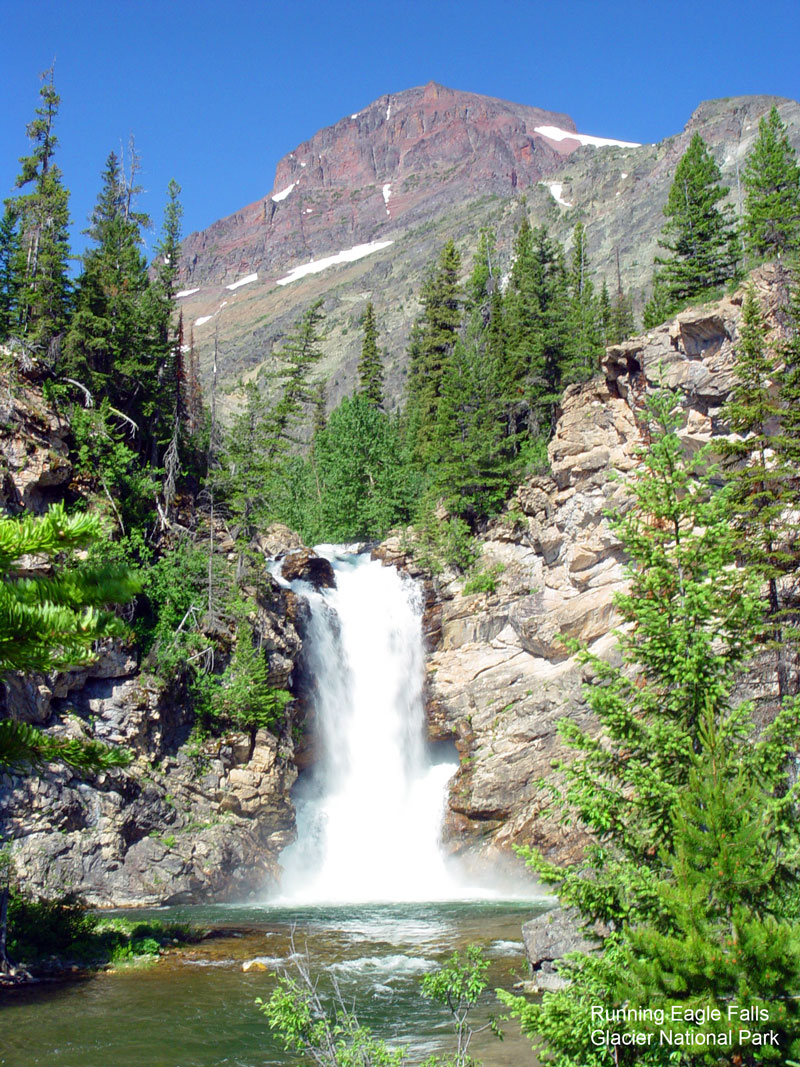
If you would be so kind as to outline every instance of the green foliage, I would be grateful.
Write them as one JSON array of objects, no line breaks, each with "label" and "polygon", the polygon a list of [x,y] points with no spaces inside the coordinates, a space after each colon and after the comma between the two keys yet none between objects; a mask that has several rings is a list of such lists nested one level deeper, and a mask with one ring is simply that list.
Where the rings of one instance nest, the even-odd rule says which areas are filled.
[{"label": "green foliage", "polygon": [[[476,1031],[471,1024],[469,1016],[487,985],[486,974],[489,964],[483,957],[481,949],[476,944],[469,944],[463,956],[457,951],[437,970],[422,977],[422,994],[447,1008],[451,1016],[456,1037],[456,1048],[453,1055],[444,1060],[432,1056],[425,1061],[422,1067],[477,1067],[477,1063],[468,1053],[473,1034],[487,1028],[483,1026]],[[503,1036],[492,1020],[489,1024],[499,1038]]]},{"label": "green foliage", "polygon": [[8,911],[9,933],[8,948],[10,957],[35,971],[45,966],[79,964],[97,967],[109,962],[126,962],[142,956],[156,958],[164,945],[195,939],[197,935],[184,925],[153,920],[143,922],[120,918],[107,918],[88,910],[79,897],[69,894],[56,898],[35,898],[17,889],[12,889]]},{"label": "green foliage", "polygon": [[[140,587],[129,569],[108,563],[70,563],[69,556],[77,549],[88,547],[102,536],[98,518],[83,514],[67,515],[63,505],[56,505],[42,517],[0,518],[0,674],[12,671],[47,671],[80,665],[94,658],[96,640],[125,632],[120,620],[107,608],[107,604],[128,602]],[[46,735],[25,724],[0,717],[0,765],[20,770],[56,759],[90,771],[128,763],[131,757],[122,750],[110,750],[93,741],[57,738]],[[25,556],[41,556],[52,564],[52,572],[30,577],[20,566]]]},{"label": "green foliage", "polygon": [[[626,942],[630,947],[629,962],[616,986],[619,1000],[671,1013],[676,1005],[686,1017],[700,1009],[716,1009],[718,1018],[708,1017],[686,1028],[697,1040],[699,1051],[688,1055],[688,1063],[705,1063],[701,1034],[738,1033],[741,1020],[729,1017],[729,1004],[760,1011],[755,1024],[743,1019],[748,1031],[770,1031],[776,1042],[759,1046],[737,1040],[725,1051],[750,1063],[784,1062],[785,1053],[800,1053],[800,1006],[796,995],[800,988],[800,934],[795,924],[780,918],[783,903],[775,849],[774,810],[771,796],[738,763],[738,752],[724,741],[710,718],[703,736],[703,755],[695,756],[686,789],[675,810],[672,848],[664,858],[669,871],[658,887],[664,917],[660,925],[641,924],[627,931]],[[796,843],[790,864],[797,866]]]},{"label": "green foliage", "polygon": [[456,342],[461,319],[460,311],[463,299],[459,284],[461,261],[454,244],[451,240],[443,249],[437,263],[424,283],[421,296],[423,310],[412,336],[409,365],[408,400],[415,426],[414,445],[418,461],[424,465],[432,458],[433,442],[445,370]]},{"label": "green foliage", "polygon": [[[569,719],[561,723],[560,734],[576,755],[562,765],[563,785],[556,792],[558,806],[593,834],[583,864],[563,869],[527,849],[528,859],[546,883],[557,886],[562,903],[577,906],[585,923],[600,919],[612,932],[598,957],[578,956],[564,967],[571,986],[533,1006],[507,995],[504,999],[545,1045],[548,1062],[567,1067],[623,1062],[707,1062],[664,1047],[649,1049],[597,1048],[590,1039],[592,1004],[616,1008],[628,998],[650,1008],[656,996],[696,1004],[760,996],[778,1012],[783,991],[797,988],[798,940],[787,924],[800,843],[792,814],[795,798],[787,780],[788,761],[800,738],[797,701],[785,699],[773,723],[757,732],[748,704],[734,703],[734,684],[763,638],[760,572],[738,568],[733,488],[722,489],[706,454],[686,459],[670,397],[662,394],[650,406],[650,446],[632,483],[633,504],[614,524],[631,560],[629,593],[617,599],[625,629],[620,636],[622,663],[617,668],[583,651],[581,659],[592,664],[594,680],[586,689],[587,703],[603,727],[600,735],[589,734]],[[786,1053],[796,1031],[789,1029],[781,1050]],[[747,952],[734,961],[733,942]]]},{"label": "green foliage", "polygon": [[258,729],[272,729],[281,718],[286,707],[292,698],[289,692],[269,685],[267,663],[263,650],[254,644],[252,626],[242,618],[237,627],[235,648],[229,664],[221,674],[203,674],[195,680],[194,689],[196,709],[202,726],[216,734],[225,728],[244,729],[254,734]]},{"label": "green foliage", "polygon": [[[336,982],[328,994],[323,991],[322,983],[311,974],[307,957],[295,955],[295,974],[283,974],[268,1001],[255,1000],[271,1028],[283,1041],[286,1050],[302,1054],[319,1067],[399,1067],[408,1062],[409,1050],[404,1047],[392,1048],[360,1024],[354,1009],[346,1004]],[[457,1041],[454,1054],[443,1059],[434,1055],[425,1059],[421,1067],[479,1067],[468,1051],[473,1034],[487,1027],[473,1028],[468,1017],[487,985],[485,977],[488,965],[477,946],[469,945],[463,956],[457,952],[440,968],[422,978],[422,994],[446,1007],[452,1019]],[[502,1036],[491,1021],[488,1025]]]},{"label": "green foliage", "polygon": [[441,518],[432,512],[422,513],[421,521],[418,528],[419,540],[415,548],[415,552],[420,562],[434,574],[440,574],[445,567],[454,567],[462,571],[468,571],[478,557],[478,544],[468,524],[458,517],[448,516]]},{"label": "green foliage", "polygon": [[361,357],[358,365],[359,389],[375,407],[383,407],[383,367],[377,341],[377,329],[373,304],[370,300],[367,304],[362,322],[363,338]]},{"label": "green foliage", "polygon": [[258,530],[276,519],[296,519],[302,511],[307,486],[300,456],[303,422],[314,407],[317,391],[310,379],[311,372],[321,357],[322,302],[318,301],[309,308],[276,355],[278,370],[274,373],[275,399],[270,404],[254,383],[247,383],[245,408],[233,421],[224,442],[218,468],[212,481],[216,497],[224,510],[241,546],[246,546]]},{"label": "green foliage", "polygon": [[16,182],[17,189],[29,189],[6,201],[7,212],[5,254],[10,277],[5,288],[7,330],[22,348],[23,359],[52,360],[51,343],[64,331],[70,308],[70,285],[68,275],[69,246],[68,231],[69,222],[68,191],[64,188],[60,171],[53,161],[57,140],[54,130],[60,99],[54,88],[52,68],[42,75],[41,104],[27,130],[32,152],[20,159],[21,169]]},{"label": "green foliage", "polygon": [[742,226],[746,250],[756,257],[777,257],[800,250],[800,168],[785,125],[780,118],[777,108],[773,106],[768,115],[760,119],[758,136],[748,156],[743,174],[745,193],[744,214]]},{"label": "green foliage", "polygon": [[730,191],[721,184],[720,171],[701,136],[696,132],[677,167],[664,210],[667,220],[658,243],[671,255],[656,258],[659,281],[669,302],[676,304],[722,286],[736,275],[739,250],[733,226],[731,208],[720,205]]},{"label": "green foliage", "polygon": [[343,400],[330,416],[325,427],[315,436],[309,459],[310,468],[308,508],[310,521],[303,526],[311,532],[310,540],[347,541],[380,538],[393,526],[408,519],[411,505],[411,490],[403,454],[403,445],[398,420],[384,413],[365,391]]},{"label": "green foliage", "polygon": [[499,576],[506,569],[503,563],[497,563],[486,569],[473,571],[465,581],[462,592],[464,596],[476,593],[495,593]]},{"label": "green foliage", "polygon": [[[734,366],[735,381],[723,412],[736,436],[722,442],[720,448],[728,463],[727,476],[729,481],[734,525],[739,534],[739,556],[767,580],[769,604],[768,612],[775,622],[773,637],[777,649],[782,643],[780,623],[781,608],[778,585],[781,574],[791,571],[796,561],[797,539],[796,524],[787,513],[787,505],[798,496],[792,488],[796,472],[791,446],[785,450],[786,438],[783,433],[775,434],[774,427],[783,412],[771,389],[772,382],[778,375],[775,354],[767,349],[765,324],[754,288],[751,284],[745,292]],[[779,680],[781,692],[786,691],[785,670],[781,668]]]},{"label": "green foliage", "polygon": [[326,998],[308,972],[307,960],[299,960],[297,964],[297,978],[283,974],[268,1001],[255,1000],[270,1027],[283,1040],[285,1050],[304,1054],[319,1067],[401,1067],[405,1060],[405,1048],[392,1049],[360,1024],[354,1011],[346,1007],[337,988]]}]

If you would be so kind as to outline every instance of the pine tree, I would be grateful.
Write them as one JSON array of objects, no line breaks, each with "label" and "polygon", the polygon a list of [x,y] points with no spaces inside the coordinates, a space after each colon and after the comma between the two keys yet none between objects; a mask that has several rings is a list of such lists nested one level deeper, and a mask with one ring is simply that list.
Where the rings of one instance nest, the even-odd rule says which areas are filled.
[{"label": "pine tree", "polygon": [[619,248],[616,248],[616,270],[617,282],[615,295],[611,313],[611,334],[614,340],[610,343],[620,344],[632,336],[634,329],[633,305],[630,297],[623,289],[621,276]]},{"label": "pine tree", "polygon": [[164,213],[161,235],[155,250],[154,278],[143,297],[143,313],[147,319],[150,340],[147,363],[148,380],[152,383],[141,409],[148,424],[151,441],[150,463],[157,467],[159,447],[172,440],[176,440],[175,451],[181,452],[183,437],[191,430],[192,413],[199,405],[199,381],[196,375],[191,379],[184,357],[183,321],[180,316],[176,331],[175,316],[177,281],[179,276],[181,253],[181,222],[183,211],[179,199],[181,188],[173,178],[168,184],[168,198]]},{"label": "pine tree", "polygon": [[75,310],[65,344],[65,366],[67,373],[89,389],[97,405],[105,398],[135,424],[139,449],[147,456],[150,438],[145,425],[145,412],[155,387],[158,372],[151,365],[151,336],[145,308],[145,299],[149,286],[146,262],[142,253],[141,216],[131,213],[127,181],[116,153],[110,152],[102,177],[103,183],[86,232],[93,244],[83,255],[83,271],[78,281]]},{"label": "pine tree", "polygon": [[656,257],[661,282],[670,301],[677,304],[722,286],[737,274],[738,247],[730,207],[726,205],[719,206],[730,190],[722,185],[720,171],[701,136],[695,133],[686,152],[678,164],[666,204],[663,210],[668,220],[662,230],[659,245],[670,253],[669,257]]},{"label": "pine tree", "polygon": [[800,169],[795,152],[789,140],[786,126],[780,118],[777,108],[773,106],[768,115],[760,119],[758,136],[747,158],[743,178],[745,189],[745,202],[742,226],[746,250],[756,257],[779,257],[800,250]]},{"label": "pine tree", "polygon": [[650,330],[664,323],[675,311],[678,305],[674,298],[670,296],[668,287],[660,272],[654,271],[650,296],[646,302],[643,311],[643,330]]},{"label": "pine tree", "polygon": [[[656,996],[659,981],[673,969],[677,1000],[691,979],[699,1003],[726,989],[745,995],[747,977],[759,977],[753,993],[778,1001],[785,990],[795,991],[798,974],[798,939],[786,924],[800,844],[788,778],[789,761],[800,738],[797,700],[785,701],[773,723],[757,730],[748,704],[735,704],[734,685],[760,644],[763,631],[759,574],[736,567],[738,540],[730,524],[730,489],[719,489],[706,455],[687,462],[669,394],[655,397],[649,409],[652,441],[632,486],[632,506],[614,524],[631,559],[629,592],[616,600],[625,626],[620,639],[622,665],[615,666],[583,652],[580,659],[592,663],[594,679],[586,688],[587,700],[603,730],[589,734],[570,719],[561,723],[560,734],[577,755],[562,765],[564,784],[554,799],[566,822],[576,819],[593,836],[582,863],[563,869],[528,850],[531,864],[547,884],[556,885],[562,903],[577,907],[584,922],[600,919],[610,931],[600,952],[575,957],[561,969],[571,984],[536,1005],[507,993],[501,997],[559,1067],[602,1067],[611,1062],[665,1066],[672,1061],[670,1048],[600,1048],[592,1041],[592,1005],[614,1010],[629,994],[633,975]],[[713,958],[742,918],[737,935],[749,955],[744,967]],[[731,753],[731,763],[711,780],[706,769],[718,752]],[[751,913],[736,915],[728,906],[737,893]],[[683,921],[688,903],[696,909],[690,926]],[[712,818],[720,833],[709,832]],[[723,835],[734,831],[729,847]],[[704,870],[712,860],[720,869]]]},{"label": "pine tree", "polygon": [[781,666],[783,655],[779,618],[781,609],[777,583],[781,574],[792,569],[795,559],[791,547],[796,538],[787,526],[786,512],[795,471],[775,446],[774,424],[782,413],[770,388],[777,371],[775,356],[767,350],[765,325],[754,286],[750,283],[745,292],[733,371],[735,380],[723,412],[736,436],[723,441],[721,449],[732,465],[728,472],[731,490],[732,524],[740,535],[739,555],[766,579],[769,605],[768,613],[773,621],[775,646],[779,657],[779,687],[781,694],[787,692],[786,672]]},{"label": "pine tree", "polygon": [[[644,924],[627,931],[625,942],[630,951],[626,971],[615,992],[620,1003],[665,1012],[668,1019],[676,1008],[689,1024],[682,1028],[690,1037],[687,1062],[705,1064],[710,1034],[723,1036],[726,1059],[743,1064],[783,1060],[800,1055],[800,931],[784,917],[786,888],[776,874],[776,845],[770,796],[739,764],[735,748],[722,744],[710,722],[703,743],[703,755],[695,757],[687,784],[675,810],[672,849],[664,858],[670,873],[659,886],[662,917],[658,924]],[[762,1059],[762,1046],[740,1036],[743,1028],[750,1034],[769,1031],[772,1039]],[[737,1014],[745,1008],[764,1012],[753,1021]],[[658,1026],[645,1024],[634,1029],[657,1031]],[[731,1030],[735,1036],[732,1043],[726,1040]],[[716,1019],[708,1011],[716,1008]]]},{"label": "pine tree", "polygon": [[383,406],[383,365],[377,342],[377,328],[375,320],[374,307],[370,300],[366,307],[362,322],[363,336],[361,357],[358,365],[359,389],[367,397],[373,405],[379,408]]},{"label": "pine tree", "polygon": [[15,266],[19,253],[19,242],[16,221],[12,208],[7,204],[0,223],[0,342],[5,341],[12,333],[15,321],[17,306],[17,277],[15,271]]},{"label": "pine tree", "polygon": [[[650,404],[651,445],[632,484],[633,505],[615,525],[631,559],[629,592],[616,599],[623,621],[631,627],[619,640],[627,671],[583,653],[597,671],[597,682],[587,690],[588,703],[605,728],[605,738],[588,734],[569,719],[560,724],[561,736],[578,755],[563,768],[566,782],[563,799],[574,807],[582,824],[603,841],[590,850],[591,879],[544,864],[540,872],[588,915],[614,925],[649,909],[648,872],[659,868],[659,850],[671,842],[673,811],[689,774],[692,754],[702,750],[701,727],[710,713],[731,735],[752,733],[746,705],[730,713],[732,686],[761,639],[764,627],[759,572],[735,567],[740,541],[731,521],[733,490],[717,488],[706,458],[686,460],[669,397],[661,395]],[[615,884],[614,856],[632,862],[640,887]],[[741,746],[741,764],[756,767],[758,746]],[[789,700],[779,714],[778,739],[794,709]]]},{"label": "pine tree", "polygon": [[402,452],[397,421],[374,405],[367,394],[358,391],[354,396],[345,398],[330,415],[325,426],[315,435],[311,459],[319,492],[316,519],[318,524],[315,536],[341,541],[380,538],[394,525],[409,519],[411,503],[408,484],[402,470]]},{"label": "pine tree", "polygon": [[592,283],[585,228],[582,223],[577,223],[573,231],[573,244],[568,282],[569,288],[569,329],[566,348],[560,362],[560,382],[564,385],[587,380],[597,372],[603,351],[602,326],[599,307]]},{"label": "pine tree", "polygon": [[318,300],[308,309],[276,355],[279,365],[273,375],[275,396],[271,403],[263,396],[255,383],[249,382],[245,388],[246,403],[243,411],[232,421],[214,481],[218,499],[236,533],[240,545],[247,546],[258,529],[268,522],[300,514],[296,493],[302,462],[298,454],[303,443],[301,435],[304,423],[314,405],[318,390],[309,375],[321,357],[321,339],[322,301]]},{"label": "pine tree", "polygon": [[561,387],[561,369],[568,342],[568,287],[562,247],[550,238],[543,226],[532,230],[525,219],[518,232],[514,248],[514,262],[504,300],[506,342],[506,357],[502,375],[505,394],[518,402],[517,431],[526,423],[532,437],[549,435]]},{"label": "pine tree", "polygon": [[16,182],[17,189],[31,189],[8,200],[6,205],[18,233],[18,244],[13,261],[14,287],[16,314],[12,331],[29,359],[51,357],[51,362],[57,362],[57,352],[50,353],[51,345],[65,330],[70,308],[70,286],[68,274],[69,245],[68,228],[69,222],[68,191],[64,188],[60,171],[53,161],[57,141],[54,126],[60,100],[53,83],[53,68],[42,74],[43,85],[40,90],[42,105],[36,109],[36,118],[27,126],[27,135],[31,143],[31,154],[20,159],[21,170]]},{"label": "pine tree", "polygon": [[432,445],[444,373],[456,342],[461,322],[462,295],[459,287],[460,257],[452,239],[444,247],[436,265],[425,281],[421,297],[423,310],[411,340],[408,388],[408,401],[410,420],[415,426],[414,448],[419,461],[424,465],[432,459]]}]

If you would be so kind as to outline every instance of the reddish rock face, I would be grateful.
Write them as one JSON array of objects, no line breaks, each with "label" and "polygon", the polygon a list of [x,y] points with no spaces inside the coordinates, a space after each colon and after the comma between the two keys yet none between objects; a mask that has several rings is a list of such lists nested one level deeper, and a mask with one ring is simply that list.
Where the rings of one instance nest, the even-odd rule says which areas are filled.
[{"label": "reddish rock face", "polygon": [[252,272],[275,281],[293,265],[336,252],[359,243],[382,239],[401,219],[404,227],[435,212],[440,200],[454,203],[483,194],[506,194],[529,187],[556,169],[565,155],[579,146],[575,141],[554,142],[535,132],[537,126],[554,126],[573,132],[576,124],[566,115],[445,88],[432,82],[425,86],[384,96],[356,114],[318,132],[278,162],[273,193],[187,239],[184,245],[184,279],[186,286],[230,283]]}]

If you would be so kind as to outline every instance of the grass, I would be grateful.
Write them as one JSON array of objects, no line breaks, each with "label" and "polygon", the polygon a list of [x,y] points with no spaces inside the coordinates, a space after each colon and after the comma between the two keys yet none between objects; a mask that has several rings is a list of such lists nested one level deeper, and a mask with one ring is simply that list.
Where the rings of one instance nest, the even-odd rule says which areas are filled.
[{"label": "grass", "polygon": [[70,970],[77,966],[82,969],[136,965],[156,962],[165,947],[196,940],[202,935],[185,924],[134,920],[113,916],[104,916],[90,911],[76,896],[69,894],[54,900],[34,900],[14,890],[10,899],[8,954],[14,963],[22,965],[34,975]]}]

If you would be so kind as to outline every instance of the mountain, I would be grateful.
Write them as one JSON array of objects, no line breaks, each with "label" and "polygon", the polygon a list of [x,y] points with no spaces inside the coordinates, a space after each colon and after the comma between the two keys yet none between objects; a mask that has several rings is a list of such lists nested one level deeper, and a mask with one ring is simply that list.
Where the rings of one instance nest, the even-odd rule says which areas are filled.
[{"label": "mountain", "polygon": [[181,304],[204,370],[208,370],[215,332],[218,338],[220,379],[223,389],[270,366],[270,352],[306,308],[319,297],[324,299],[327,330],[321,374],[327,378],[329,404],[352,389],[360,348],[359,321],[368,299],[374,302],[386,351],[388,395],[397,401],[402,390],[409,329],[417,313],[421,280],[443,244],[452,236],[463,253],[466,273],[481,227],[490,225],[497,233],[501,270],[508,266],[514,231],[525,214],[567,244],[576,221],[587,226],[591,265],[615,289],[618,263],[622,282],[640,308],[646,294],[668,189],[677,163],[695,130],[703,136],[721,167],[735,205],[739,207],[741,165],[755,137],[760,116],[776,104],[795,144],[800,148],[800,104],[768,96],[730,98],[700,104],[682,133],[650,146],[580,134],[569,116],[430,84],[383,97],[300,144],[278,163],[271,193],[184,240]]}]

